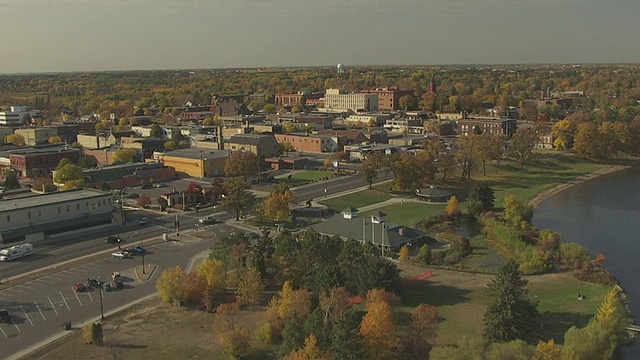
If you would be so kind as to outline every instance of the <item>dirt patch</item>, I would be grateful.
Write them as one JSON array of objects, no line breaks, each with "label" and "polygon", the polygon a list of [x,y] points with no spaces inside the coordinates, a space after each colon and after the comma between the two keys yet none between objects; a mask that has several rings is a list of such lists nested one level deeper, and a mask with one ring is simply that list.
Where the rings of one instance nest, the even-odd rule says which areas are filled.
[{"label": "dirt patch", "polygon": [[[153,298],[118,314],[107,318],[103,324],[104,346],[86,345],[82,342],[81,331],[75,331],[69,335],[23,358],[27,360],[45,359],[50,360],[82,359],[89,360],[114,359],[197,359],[225,359],[224,355],[218,345],[212,330],[214,315],[205,311],[181,307],[172,307],[162,303],[159,298]],[[263,315],[263,309],[242,311],[242,322],[253,324],[261,320]]]}]

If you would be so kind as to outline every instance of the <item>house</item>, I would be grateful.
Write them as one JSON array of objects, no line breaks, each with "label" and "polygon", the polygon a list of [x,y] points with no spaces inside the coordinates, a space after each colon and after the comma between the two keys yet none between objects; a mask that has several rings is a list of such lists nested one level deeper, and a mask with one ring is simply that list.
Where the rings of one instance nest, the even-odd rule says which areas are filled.
[{"label": "house", "polygon": [[221,116],[227,116],[248,115],[251,113],[247,107],[244,103],[238,103],[222,102],[215,107],[214,114]]},{"label": "house", "polygon": [[426,237],[426,234],[418,230],[386,221],[386,214],[381,212],[377,212],[369,216],[361,216],[356,208],[350,207],[320,223],[310,226],[319,233],[325,235],[332,236],[339,235],[343,240],[353,239],[361,243],[370,242],[375,246],[384,248],[384,250],[397,251],[405,244],[411,244],[421,239]]}]

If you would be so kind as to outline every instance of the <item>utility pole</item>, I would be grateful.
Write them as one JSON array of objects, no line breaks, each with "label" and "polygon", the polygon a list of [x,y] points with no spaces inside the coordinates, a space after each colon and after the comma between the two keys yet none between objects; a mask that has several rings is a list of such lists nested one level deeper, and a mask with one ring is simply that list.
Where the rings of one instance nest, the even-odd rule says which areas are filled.
[{"label": "utility pole", "polygon": [[101,316],[101,320],[104,320],[104,316],[103,301],[103,292],[102,285],[100,285],[100,306]]}]

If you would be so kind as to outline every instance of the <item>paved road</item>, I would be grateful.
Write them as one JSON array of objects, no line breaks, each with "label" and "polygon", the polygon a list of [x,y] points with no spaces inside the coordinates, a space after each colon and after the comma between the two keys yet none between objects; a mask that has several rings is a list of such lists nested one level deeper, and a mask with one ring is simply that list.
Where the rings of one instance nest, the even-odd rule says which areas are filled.
[{"label": "paved road", "polygon": [[[367,186],[367,182],[363,180],[360,176],[354,175],[356,176],[345,176],[325,181],[322,181],[299,187],[292,189],[299,201],[303,202],[310,199],[321,200],[325,195],[324,189],[327,189],[326,195],[330,196],[357,188]],[[376,184],[390,180],[394,177],[391,175],[386,175],[382,172],[380,172],[379,177],[373,182]]]},{"label": "paved road", "polygon": [[[184,269],[193,261],[193,257],[209,249],[214,243],[215,237],[201,239],[184,233],[180,241],[163,242],[148,248],[149,252],[145,257],[145,264],[153,263],[158,266],[153,275],[148,281],[139,281],[134,272],[134,267],[142,263],[140,257],[121,259],[109,257],[50,275],[0,291],[0,307],[9,309],[13,323],[0,324],[0,358],[7,358],[20,351],[59,334],[63,332],[61,324],[68,321],[75,327],[79,327],[86,323],[100,319],[100,291],[96,290],[80,293],[74,292],[72,287],[75,282],[84,282],[87,277],[98,277],[109,280],[111,272],[118,271],[122,274],[126,288],[119,291],[103,293],[102,301],[105,314],[117,308],[155,293],[155,282],[161,272],[172,266],[179,265]],[[235,229],[223,224],[217,224],[214,231],[217,237],[224,236]]]}]

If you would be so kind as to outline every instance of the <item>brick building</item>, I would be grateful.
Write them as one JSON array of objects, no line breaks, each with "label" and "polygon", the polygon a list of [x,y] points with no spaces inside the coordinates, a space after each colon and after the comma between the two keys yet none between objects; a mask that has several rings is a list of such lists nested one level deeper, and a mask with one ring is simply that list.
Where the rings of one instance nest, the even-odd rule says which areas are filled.
[{"label": "brick building", "polygon": [[370,94],[378,94],[378,110],[383,111],[392,111],[400,109],[399,100],[402,97],[406,95],[414,96],[414,90],[402,90],[395,86],[391,86],[386,88],[367,90],[362,90],[361,93]]},{"label": "brick building", "polygon": [[285,134],[275,134],[275,137],[278,143],[289,142],[297,152],[302,152],[323,153],[335,151],[339,151],[346,143],[346,138],[338,136],[334,137],[328,134],[324,135],[307,135]]},{"label": "brick building", "polygon": [[76,149],[70,148],[68,149],[31,149],[20,151],[12,152],[9,156],[11,167],[18,173],[19,177],[27,178],[47,176],[51,171],[55,169],[60,161],[65,157],[74,163],[78,162],[80,158],[80,151]]}]

